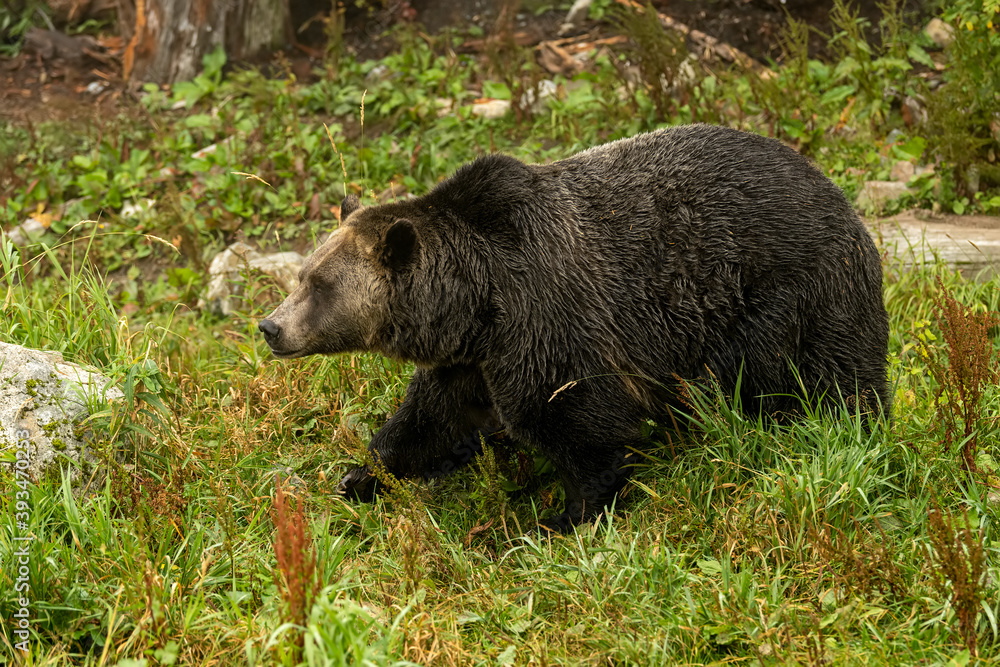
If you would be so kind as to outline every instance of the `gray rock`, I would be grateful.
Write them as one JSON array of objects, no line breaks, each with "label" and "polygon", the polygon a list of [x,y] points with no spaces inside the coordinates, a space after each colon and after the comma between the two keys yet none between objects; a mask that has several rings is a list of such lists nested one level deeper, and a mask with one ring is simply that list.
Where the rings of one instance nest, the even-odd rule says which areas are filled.
[{"label": "gray rock", "polygon": [[[28,451],[27,467],[18,466],[34,480],[42,479],[51,471],[58,471],[61,464],[71,463],[70,476],[74,483],[90,479],[86,467],[99,462],[90,449],[92,437],[86,422],[93,409],[101,410],[110,402],[123,398],[123,394],[108,377],[73,363],[66,362],[58,352],[45,352],[0,342],[0,451],[5,459],[14,460],[17,450]],[[2,463],[8,469],[14,469],[15,463]]]},{"label": "gray rock", "polygon": [[380,64],[372,68],[365,77],[366,81],[370,83],[377,83],[389,77],[392,72],[388,66]]},{"label": "gray rock", "polygon": [[575,0],[560,27],[559,34],[564,35],[577,29],[585,22],[589,14],[589,10],[593,0]]},{"label": "gray rock", "polygon": [[437,117],[444,117],[450,114],[454,107],[454,100],[446,98],[438,97],[434,99],[434,103]]},{"label": "gray rock", "polygon": [[291,292],[298,283],[298,274],[302,267],[304,259],[298,252],[287,252],[263,254],[241,242],[233,244],[214,258],[209,266],[209,280],[205,296],[197,303],[200,308],[206,308],[218,315],[227,316],[237,309],[239,300],[243,295],[245,288],[242,278],[245,269],[268,276],[286,293]]},{"label": "gray rock", "polygon": [[47,226],[41,221],[33,217],[27,219],[25,222],[9,230],[6,235],[15,246],[22,247],[28,244],[36,241],[46,232]]},{"label": "gray rock", "polygon": [[857,198],[857,207],[862,210],[878,210],[884,207],[886,203],[899,198],[910,192],[905,183],[894,181],[869,181],[864,183]]},{"label": "gray rock", "polygon": [[905,161],[898,161],[893,166],[890,173],[890,180],[898,182],[907,183],[916,173],[915,167],[911,162]]},{"label": "gray rock", "polygon": [[[525,105],[530,106],[532,113],[540,113],[547,107],[550,100],[558,98],[558,86],[554,80],[546,79],[539,82],[535,89],[526,90],[522,101]],[[537,101],[536,98],[536,89],[537,91]]]},{"label": "gray rock", "polygon": [[29,244],[38,242],[49,228],[52,222],[62,219],[72,207],[86,200],[83,198],[75,198],[60,204],[53,205],[47,212],[36,217],[32,216],[27,218],[22,224],[16,226],[5,232],[7,236],[15,246],[23,247]]},{"label": "gray rock", "polygon": [[954,39],[954,28],[950,25],[939,18],[932,18],[923,30],[939,48],[946,48]]},{"label": "gray rock", "polygon": [[925,101],[921,97],[906,96],[903,101],[903,105],[909,113],[911,119],[915,122],[926,122],[928,118]]},{"label": "gray rock", "polygon": [[499,119],[506,115],[511,109],[511,103],[509,100],[495,99],[474,103],[471,109],[472,115],[479,116],[491,120]]},{"label": "gray rock", "polygon": [[581,24],[588,18],[589,10],[593,0],[575,0],[565,18],[565,22],[575,25]]},{"label": "gray rock", "polygon": [[124,203],[119,213],[120,217],[124,219],[139,218],[148,218],[153,211],[155,204],[155,200],[147,198],[143,198],[135,201],[128,201]]},{"label": "gray rock", "polygon": [[980,181],[981,175],[979,167],[975,164],[968,166],[965,176],[967,191],[974,194],[980,191]]}]

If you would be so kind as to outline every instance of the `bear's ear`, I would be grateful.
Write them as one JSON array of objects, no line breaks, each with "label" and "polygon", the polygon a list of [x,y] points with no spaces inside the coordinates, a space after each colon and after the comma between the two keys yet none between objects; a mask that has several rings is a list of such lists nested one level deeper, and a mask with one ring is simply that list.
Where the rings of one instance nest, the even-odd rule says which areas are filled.
[{"label": "bear's ear", "polygon": [[360,202],[357,196],[353,195],[349,195],[342,201],[341,208],[341,221],[344,222],[351,213],[361,208]]},{"label": "bear's ear", "polygon": [[393,223],[385,233],[381,256],[382,263],[393,270],[400,270],[406,268],[413,260],[418,247],[418,237],[415,227],[409,220],[401,219]]}]

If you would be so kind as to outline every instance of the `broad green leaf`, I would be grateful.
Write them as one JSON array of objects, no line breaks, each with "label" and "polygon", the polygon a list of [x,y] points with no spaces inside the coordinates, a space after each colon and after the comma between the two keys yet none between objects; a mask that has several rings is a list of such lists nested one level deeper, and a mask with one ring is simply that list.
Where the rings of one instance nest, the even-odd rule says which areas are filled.
[{"label": "broad green leaf", "polygon": [[932,69],[936,67],[934,62],[926,51],[918,44],[915,42],[908,47],[907,56],[913,61],[926,66]]},{"label": "broad green leaf", "polygon": [[833,104],[838,103],[844,100],[855,92],[855,87],[850,85],[845,84],[833,88],[824,93],[820,100],[821,105]]}]

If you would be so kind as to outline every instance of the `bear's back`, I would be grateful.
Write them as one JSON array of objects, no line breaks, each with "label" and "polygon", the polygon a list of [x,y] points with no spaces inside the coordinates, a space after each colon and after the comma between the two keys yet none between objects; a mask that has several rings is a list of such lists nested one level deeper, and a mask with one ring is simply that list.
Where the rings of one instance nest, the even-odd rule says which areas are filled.
[{"label": "bear's back", "polygon": [[551,166],[577,199],[600,207],[614,201],[617,211],[652,205],[658,209],[661,221],[671,223],[671,209],[691,209],[699,213],[698,219],[706,223],[735,223],[738,219],[764,233],[769,229],[778,233],[775,239],[787,238],[785,231],[803,231],[796,221],[809,220],[810,226],[860,230],[861,224],[841,191],[803,156],[773,139],[728,128],[705,125],[691,125],[651,132],[586,150]]},{"label": "bear's back", "polygon": [[609,260],[621,263],[629,248],[646,256],[644,274],[653,277],[657,266],[670,273],[681,272],[694,278],[738,265],[744,274],[772,271],[806,277],[811,271],[843,261],[846,253],[854,255],[861,251],[872,281],[881,277],[878,253],[868,233],[841,191],[804,157],[775,140],[722,127],[694,125],[656,131],[593,148],[551,165],[535,167],[554,201],[571,202],[570,223],[599,257],[603,247],[619,248]]},{"label": "bear's back", "polygon": [[888,327],[881,299],[882,270],[878,248],[841,191],[803,156],[774,140],[725,128],[697,125],[653,132],[590,149],[562,161],[535,168],[551,200],[567,203],[550,223],[554,240],[570,228],[574,290],[589,284],[607,303],[604,319],[618,332],[620,366],[638,368],[645,374],[666,368],[686,376],[705,368],[730,387],[744,361],[754,376],[743,378],[749,394],[793,391],[794,379],[788,373],[788,359],[816,386],[821,378],[846,377],[847,368],[824,368],[831,358],[852,359],[844,365],[853,369],[871,368],[855,377],[886,400],[882,367]]}]

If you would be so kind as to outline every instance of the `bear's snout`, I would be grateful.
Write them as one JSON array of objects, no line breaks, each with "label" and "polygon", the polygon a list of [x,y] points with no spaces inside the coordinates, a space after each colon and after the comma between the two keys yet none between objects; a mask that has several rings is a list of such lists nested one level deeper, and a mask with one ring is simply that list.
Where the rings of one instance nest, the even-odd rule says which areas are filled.
[{"label": "bear's snout", "polygon": [[304,356],[313,352],[304,351],[300,344],[297,348],[295,339],[290,333],[291,329],[284,327],[271,319],[264,319],[259,322],[258,327],[270,349],[273,355],[278,358],[292,358]]},{"label": "bear's snout", "polygon": [[273,347],[274,342],[277,340],[281,333],[281,328],[269,319],[265,319],[259,322],[258,328],[263,334],[267,343]]}]

